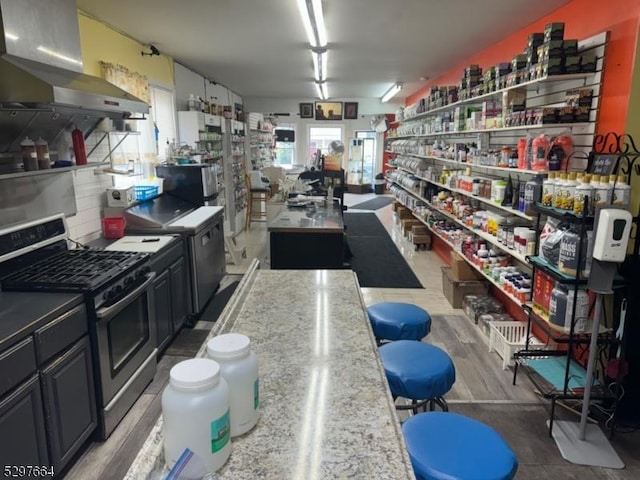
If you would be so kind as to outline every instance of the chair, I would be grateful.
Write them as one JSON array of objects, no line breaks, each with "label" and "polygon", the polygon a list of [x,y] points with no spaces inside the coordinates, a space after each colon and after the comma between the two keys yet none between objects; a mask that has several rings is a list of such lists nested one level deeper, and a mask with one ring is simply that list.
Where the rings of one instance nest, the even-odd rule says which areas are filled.
[{"label": "chair", "polygon": [[431,318],[428,312],[421,308],[413,304],[397,302],[380,302],[367,308],[368,315],[375,337],[379,344],[385,341],[410,340],[420,340],[429,334],[431,327]]},{"label": "chair", "polygon": [[415,475],[418,480],[509,480],[515,477],[518,467],[518,459],[509,446],[495,430],[487,425],[476,420],[458,414],[441,412],[426,412],[411,417],[402,424],[403,434]]},{"label": "chair", "polygon": [[399,410],[412,410],[415,415],[420,407],[425,411],[428,404],[432,411],[437,404],[443,411],[448,411],[448,406],[443,397],[451,388],[455,382],[455,369],[452,361],[448,354],[436,346],[413,340],[399,340],[382,345],[379,349],[379,354],[392,395],[394,399],[401,397],[411,400],[411,404],[406,406],[402,405],[395,407]]},{"label": "chair", "polygon": [[[245,178],[246,179],[247,199],[247,209],[245,225],[245,230],[249,231],[252,220],[257,220],[266,221],[267,217],[266,207],[266,203],[270,196],[270,190],[269,186],[259,187],[252,180],[252,174],[247,174]],[[260,210],[254,211],[254,202],[258,202],[260,206]],[[257,173],[259,178],[261,172],[254,172]],[[262,207],[264,201],[264,209]]]}]

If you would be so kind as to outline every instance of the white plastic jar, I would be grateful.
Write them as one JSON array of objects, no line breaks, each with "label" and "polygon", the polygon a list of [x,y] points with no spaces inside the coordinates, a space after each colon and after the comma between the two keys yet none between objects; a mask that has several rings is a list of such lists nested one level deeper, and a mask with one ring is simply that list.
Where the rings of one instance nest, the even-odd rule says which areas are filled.
[{"label": "white plastic jar", "polygon": [[162,407],[165,462],[171,469],[186,448],[192,450],[201,460],[207,470],[203,474],[215,472],[225,464],[231,452],[229,398],[229,389],[226,382],[220,373],[221,369],[217,362],[206,358],[195,358],[180,362],[170,370],[170,381],[162,395]]},{"label": "white plastic jar", "polygon": [[231,409],[231,437],[242,435],[252,429],[258,421],[259,415],[259,378],[257,357],[251,349],[251,343],[250,338],[242,334],[230,333],[214,337],[207,343],[207,352],[209,357],[219,363],[222,375],[229,386]]}]

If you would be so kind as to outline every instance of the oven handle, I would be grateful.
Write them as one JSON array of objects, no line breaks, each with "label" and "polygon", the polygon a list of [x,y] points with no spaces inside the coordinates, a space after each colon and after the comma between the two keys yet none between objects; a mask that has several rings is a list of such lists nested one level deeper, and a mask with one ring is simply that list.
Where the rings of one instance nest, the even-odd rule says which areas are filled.
[{"label": "oven handle", "polygon": [[156,272],[149,272],[147,275],[147,280],[126,296],[111,306],[99,309],[96,313],[97,319],[103,319],[112,315],[116,313],[130,303],[131,299],[139,295],[143,291],[148,288],[153,281],[156,276]]}]

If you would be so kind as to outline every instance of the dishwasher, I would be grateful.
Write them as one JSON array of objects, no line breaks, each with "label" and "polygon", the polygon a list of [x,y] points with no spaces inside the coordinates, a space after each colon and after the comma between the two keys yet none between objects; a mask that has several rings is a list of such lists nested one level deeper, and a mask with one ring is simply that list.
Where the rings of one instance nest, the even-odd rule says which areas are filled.
[{"label": "dishwasher", "polygon": [[180,199],[163,195],[152,200],[124,209],[124,216],[126,220],[126,232],[132,234],[146,234],[179,233],[185,237],[188,254],[190,302],[190,318],[199,318],[204,308],[215,292],[226,272],[223,217],[224,207],[217,206],[213,207],[206,206],[196,207]]}]

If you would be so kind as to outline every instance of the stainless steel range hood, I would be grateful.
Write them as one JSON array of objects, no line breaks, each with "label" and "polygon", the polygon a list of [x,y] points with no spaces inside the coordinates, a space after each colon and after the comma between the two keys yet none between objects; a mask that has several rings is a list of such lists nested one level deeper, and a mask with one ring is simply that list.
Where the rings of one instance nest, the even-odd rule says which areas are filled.
[{"label": "stainless steel range hood", "polygon": [[133,113],[149,113],[149,108],[146,103],[103,79],[84,74],[80,43],[78,20],[75,0],[0,0],[0,105],[6,109],[32,108],[69,109],[78,109],[89,115],[96,116],[126,117]]}]

